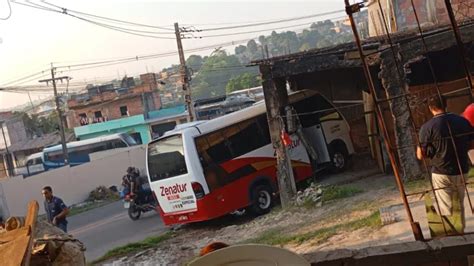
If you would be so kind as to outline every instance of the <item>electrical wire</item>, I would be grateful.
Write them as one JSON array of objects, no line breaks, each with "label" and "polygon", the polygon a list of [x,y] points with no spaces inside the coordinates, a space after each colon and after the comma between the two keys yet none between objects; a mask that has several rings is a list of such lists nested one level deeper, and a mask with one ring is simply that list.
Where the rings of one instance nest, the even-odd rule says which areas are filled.
[{"label": "electrical wire", "polygon": [[86,16],[93,17],[101,19],[106,20],[117,22],[127,24],[144,27],[153,28],[164,30],[172,31],[172,33],[174,33],[174,29],[169,28],[161,26],[157,26],[144,24],[132,22],[116,19],[106,17],[92,14],[79,11],[66,8],[62,7],[56,5],[43,0],[41,2],[54,7],[59,8],[62,10],[67,10],[67,11],[79,14]]},{"label": "electrical wire", "polygon": [[0,86],[5,86],[9,85],[13,83],[20,82],[26,79],[28,79],[39,75],[44,74],[45,71],[49,71],[46,69],[32,74],[27,75],[27,76],[16,79],[2,84]]},{"label": "electrical wire", "polygon": [[311,18],[319,17],[323,16],[336,14],[345,12],[343,11],[345,10],[335,10],[337,11],[332,11],[328,12],[315,14],[304,16],[296,17],[285,19],[276,20],[268,22],[255,23],[239,25],[233,26],[210,28],[199,30],[200,32],[209,31],[214,31],[231,29],[242,28],[259,26],[287,22],[298,20],[301,20]]},{"label": "electrical wire", "polygon": [[6,18],[0,18],[0,20],[7,20],[11,17],[12,13],[12,9],[11,7],[10,0],[6,0],[8,4],[9,9],[9,13]]},{"label": "electrical wire", "polygon": [[156,32],[144,31],[133,29],[124,28],[116,26],[95,21],[75,15],[68,13],[66,8],[62,10],[64,11],[57,10],[42,6],[32,2],[29,2],[32,4],[28,4],[17,2],[12,2],[14,3],[25,6],[42,10],[47,11],[58,13],[72,17],[91,24],[120,32],[138,36],[159,39],[165,39],[174,40],[174,37],[164,37],[142,34],[143,32],[147,32],[155,34],[165,34],[162,32]]},{"label": "electrical wire", "polygon": [[[158,54],[154,54],[142,56],[128,57],[120,59],[103,61],[99,62],[95,62],[62,66],[56,66],[55,69],[69,69],[66,71],[74,71],[88,69],[113,65],[132,62],[142,60],[146,60],[160,58],[176,55],[179,53],[176,51],[167,52]],[[194,52],[205,51],[210,49],[214,49],[217,47],[222,47],[234,45],[244,42],[246,42],[253,39],[247,39],[243,40],[235,41],[225,43],[217,44],[195,48],[189,49],[184,52]],[[73,69],[76,67],[83,67],[85,68]]]},{"label": "electrical wire", "polygon": [[63,13],[65,14],[72,17],[80,20],[86,22],[102,27],[120,32],[138,36],[158,39],[162,39],[175,40],[175,37],[165,37],[142,34],[143,32],[148,33],[159,34],[159,33],[147,31],[143,31],[137,30],[128,29],[111,25],[94,21],[84,18],[71,14],[67,13]]},{"label": "electrical wire", "polygon": [[[262,32],[269,31],[285,29],[307,25],[309,24],[309,26],[313,24],[315,22],[306,22],[308,23],[303,23],[287,26],[274,28],[270,28],[258,30],[241,32],[230,33],[216,34],[209,35],[205,35],[198,37],[194,37],[197,38],[203,38],[218,37],[231,36],[245,34]],[[329,20],[336,20],[341,18],[343,17],[338,17],[334,18]],[[306,29],[306,26],[305,28],[302,29]]]}]

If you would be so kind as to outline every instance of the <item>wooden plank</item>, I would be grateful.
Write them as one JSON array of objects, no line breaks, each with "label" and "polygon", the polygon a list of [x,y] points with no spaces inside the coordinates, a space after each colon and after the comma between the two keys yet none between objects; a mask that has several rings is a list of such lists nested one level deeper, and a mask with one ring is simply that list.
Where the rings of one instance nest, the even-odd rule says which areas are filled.
[{"label": "wooden plank", "polygon": [[25,227],[29,228],[30,229],[29,240],[27,244],[23,259],[23,261],[20,265],[28,266],[30,263],[31,256],[34,239],[33,238],[34,234],[35,234],[37,218],[39,209],[39,205],[37,201],[31,201],[28,206],[28,212],[25,221]]},{"label": "wooden plank", "polygon": [[10,231],[5,232],[1,234],[0,235],[0,245],[3,244],[7,243],[14,240],[18,237],[24,236],[28,236],[29,234],[29,228],[24,227]]},{"label": "wooden plank", "polygon": [[26,235],[22,235],[11,241],[7,243],[0,246],[1,251],[0,254],[0,261],[3,266],[16,266],[21,265],[24,259],[24,255],[27,250],[30,240],[30,236]]}]

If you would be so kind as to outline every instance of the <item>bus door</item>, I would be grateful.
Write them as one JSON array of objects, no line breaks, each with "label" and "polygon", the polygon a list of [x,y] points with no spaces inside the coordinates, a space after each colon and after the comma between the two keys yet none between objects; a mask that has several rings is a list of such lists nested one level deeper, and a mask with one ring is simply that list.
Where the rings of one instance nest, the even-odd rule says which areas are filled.
[{"label": "bus door", "polygon": [[315,118],[314,124],[309,127],[303,128],[303,133],[308,141],[312,145],[317,155],[316,163],[319,164],[325,163],[330,161],[330,155],[327,146],[324,134],[319,118]]}]

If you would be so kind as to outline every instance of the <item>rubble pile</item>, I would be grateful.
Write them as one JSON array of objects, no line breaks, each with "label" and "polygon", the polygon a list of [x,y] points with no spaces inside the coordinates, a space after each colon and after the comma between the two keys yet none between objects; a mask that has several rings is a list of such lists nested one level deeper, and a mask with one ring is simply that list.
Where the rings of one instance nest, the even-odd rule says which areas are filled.
[{"label": "rubble pile", "polygon": [[118,199],[119,197],[117,190],[118,189],[108,188],[104,186],[100,186],[90,192],[89,197],[87,201],[91,202],[96,201],[100,201]]},{"label": "rubble pile", "polygon": [[58,228],[44,221],[37,220],[37,222],[30,265],[72,265],[85,266],[86,262],[84,253],[85,249],[84,245],[80,241],[65,233]]},{"label": "rubble pile", "polygon": [[309,205],[314,206],[318,206],[318,207],[322,205],[322,196],[323,192],[321,187],[322,186],[313,182],[310,186],[303,191],[298,191],[296,198],[296,202],[295,200],[297,206],[305,206]]}]

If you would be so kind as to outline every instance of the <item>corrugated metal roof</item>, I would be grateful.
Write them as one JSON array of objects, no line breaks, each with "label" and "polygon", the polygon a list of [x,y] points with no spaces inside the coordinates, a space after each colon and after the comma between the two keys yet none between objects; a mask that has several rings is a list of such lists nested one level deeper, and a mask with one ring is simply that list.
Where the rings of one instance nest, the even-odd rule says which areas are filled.
[{"label": "corrugated metal roof", "polygon": [[[57,144],[61,142],[61,138],[59,133],[49,133],[51,134],[46,134],[40,137],[35,138],[13,144],[8,147],[9,152],[15,152],[27,150],[44,148],[44,147]],[[74,134],[72,133],[67,134],[66,132],[66,141],[70,141],[74,139]],[[2,150],[4,151],[0,151],[0,153],[5,154],[7,150]]]}]

